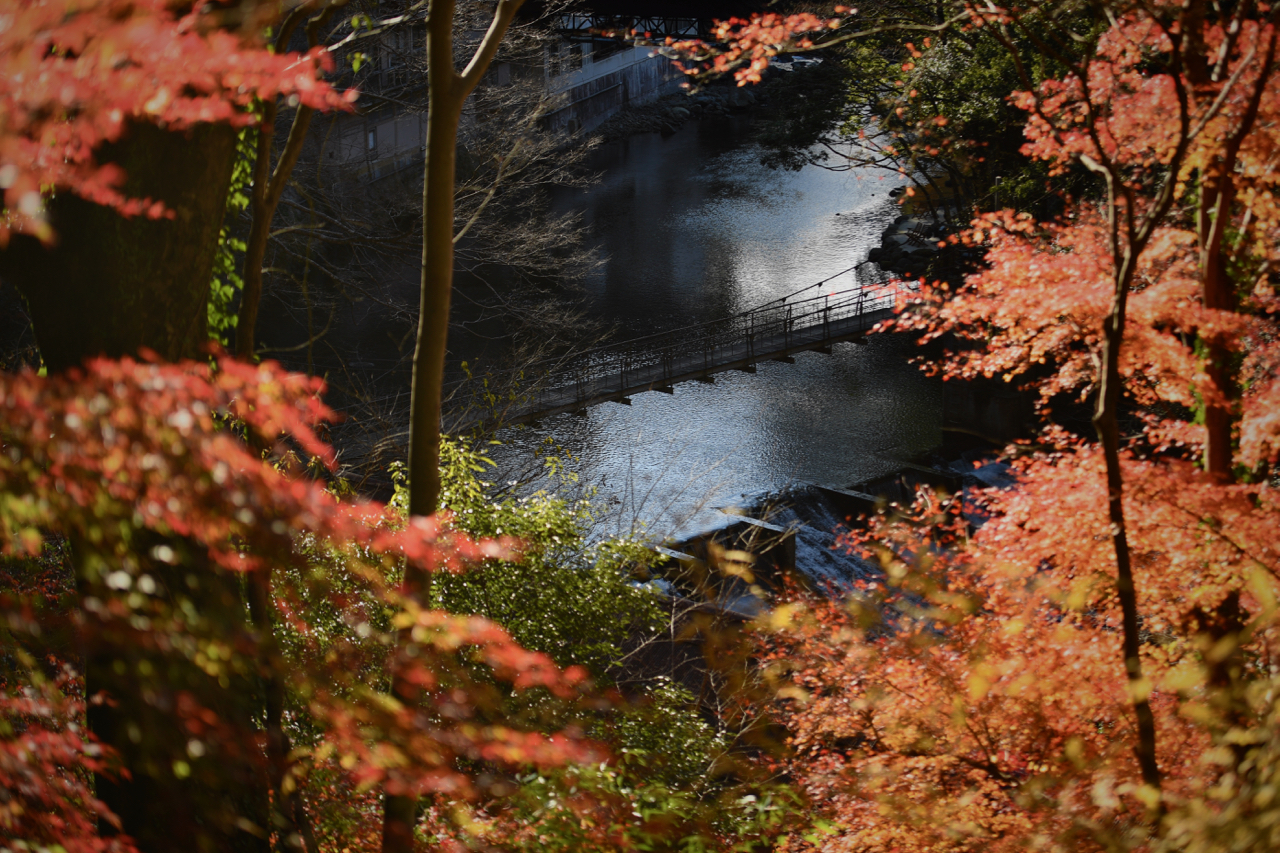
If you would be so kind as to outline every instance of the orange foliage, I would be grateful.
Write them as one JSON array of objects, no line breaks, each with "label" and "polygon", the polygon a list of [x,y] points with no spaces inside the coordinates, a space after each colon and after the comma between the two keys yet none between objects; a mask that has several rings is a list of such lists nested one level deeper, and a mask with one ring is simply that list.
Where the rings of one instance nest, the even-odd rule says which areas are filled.
[{"label": "orange foliage", "polygon": [[739,86],[760,82],[762,73],[773,57],[783,50],[805,50],[814,46],[813,38],[827,31],[838,30],[852,11],[845,7],[837,6],[833,17],[825,18],[809,13],[786,15],[767,13],[744,20],[736,18],[717,22],[712,32],[712,41],[724,47],[712,48],[700,40],[674,41],[668,38],[667,45],[683,59],[675,64],[689,75],[732,72]]},{"label": "orange foliage", "polygon": [[67,190],[130,215],[166,216],[163,207],[146,199],[126,199],[118,189],[123,176],[118,169],[97,166],[94,148],[119,138],[130,120],[142,120],[178,129],[209,121],[251,125],[255,117],[245,109],[256,99],[269,100],[281,95],[296,96],[301,103],[320,109],[347,109],[356,93],[338,94],[319,78],[333,64],[323,47],[301,54],[268,52],[261,37],[271,15],[268,5],[246,2],[239,7],[205,0],[190,5],[157,0],[15,0],[0,11],[0,103],[0,186],[6,211],[0,218],[0,248],[13,231],[51,238],[42,214],[41,191]]},{"label": "orange foliage", "polygon": [[[784,763],[832,823],[826,831],[788,841],[789,851],[1272,849],[1277,841],[1269,789],[1277,775],[1271,734],[1280,713],[1275,694],[1280,637],[1280,496],[1275,489],[1280,443],[1280,326],[1274,316],[1280,221],[1275,205],[1280,97],[1275,26],[1245,3],[1226,21],[1193,3],[1118,9],[1093,54],[1064,77],[1012,96],[1029,113],[1025,153],[1064,169],[1081,164],[1102,178],[1099,197],[1075,202],[1058,222],[1039,223],[1010,211],[982,214],[962,240],[985,249],[986,264],[957,286],[928,285],[897,326],[961,342],[936,370],[948,377],[999,376],[1037,389],[1047,415],[1063,397],[1096,400],[1105,371],[1109,321],[1120,318],[1118,368],[1126,416],[1116,460],[1124,529],[1109,512],[1108,462],[1101,443],[1050,425],[1035,442],[1010,449],[1015,487],[968,494],[963,515],[960,497],[921,496],[915,507],[896,507],[845,538],[846,545],[879,558],[885,581],[864,587],[845,607],[810,600],[808,615],[762,641],[765,658],[790,668],[807,697],[774,708],[796,752]],[[1207,472],[1208,416],[1226,412],[1233,469]],[[1139,656],[1126,673],[1123,548],[1131,567]],[[1140,705],[1151,709],[1156,775],[1141,769],[1134,753],[1142,740]],[[972,9],[979,22],[1015,30],[1029,8]]]},{"label": "orange foliage", "polygon": [[[332,461],[312,427],[332,414],[318,401],[319,381],[224,358],[211,365],[97,361],[67,375],[43,378],[29,371],[0,378],[0,557],[37,559],[51,530],[71,539],[78,561],[78,611],[67,612],[67,584],[33,585],[21,561],[6,576],[2,615],[28,673],[8,677],[4,702],[9,729],[0,740],[0,770],[14,799],[0,814],[0,831],[10,838],[55,840],[73,850],[109,849],[84,810],[103,812],[83,786],[88,774],[103,767],[104,749],[85,733],[74,703],[51,706],[31,692],[46,682],[36,664],[49,631],[72,630],[75,648],[90,651],[103,641],[137,655],[193,661],[212,675],[238,673],[285,680],[320,737],[303,754],[290,757],[286,775],[302,780],[314,766],[336,771],[352,791],[442,792],[458,800],[486,793],[504,767],[600,760],[601,752],[574,730],[546,733],[493,716],[504,695],[538,689],[570,701],[580,693],[586,674],[519,647],[502,628],[483,619],[432,612],[403,597],[394,580],[408,562],[432,571],[459,571],[481,559],[509,554],[506,542],[475,542],[447,529],[447,518],[405,520],[379,503],[337,499],[300,468],[298,453]],[[262,732],[237,730],[218,710],[155,673],[139,689],[152,714],[175,715],[197,747],[157,744],[190,765],[185,773],[217,775],[236,763],[261,763]],[[270,635],[240,633],[187,607],[165,580],[168,565],[202,566],[202,571],[242,573],[270,582],[276,616],[295,639],[287,656]],[[416,695],[407,703],[382,693],[375,680],[398,672]],[[66,816],[38,833],[29,824],[34,813]],[[329,564],[345,578],[337,590],[315,566]],[[394,629],[408,629],[412,642],[404,649],[388,642]],[[275,450],[265,462],[238,433]],[[148,554],[137,551],[149,532],[164,537]]]}]

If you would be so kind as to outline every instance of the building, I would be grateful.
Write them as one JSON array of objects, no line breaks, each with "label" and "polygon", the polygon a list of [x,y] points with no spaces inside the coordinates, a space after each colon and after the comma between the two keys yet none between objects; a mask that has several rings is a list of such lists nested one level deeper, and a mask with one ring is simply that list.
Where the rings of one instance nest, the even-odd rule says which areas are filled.
[{"label": "building", "polygon": [[[540,57],[530,54],[518,61],[496,62],[482,85],[500,87],[540,80],[541,92],[553,100],[542,121],[548,130],[575,133],[591,131],[627,106],[637,105],[678,90],[684,76],[668,60],[650,48],[603,36],[607,32],[644,34],[655,40],[707,37],[713,20],[747,13],[751,7],[741,2],[673,2],[669,0],[584,0],[569,11],[548,15],[537,3],[527,4],[522,16],[526,22],[540,21],[547,27]],[[341,167],[362,182],[378,181],[420,163],[425,137],[426,84],[421,52],[426,32],[420,14],[350,42],[338,58],[340,67],[350,69],[348,85],[358,85],[362,93],[356,113],[334,116],[317,129],[323,162]]]}]

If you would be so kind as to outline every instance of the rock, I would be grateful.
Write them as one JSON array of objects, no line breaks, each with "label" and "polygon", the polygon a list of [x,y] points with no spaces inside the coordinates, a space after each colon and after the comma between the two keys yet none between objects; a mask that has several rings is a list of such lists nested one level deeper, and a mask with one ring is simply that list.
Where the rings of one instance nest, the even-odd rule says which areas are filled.
[{"label": "rock", "polygon": [[668,109],[668,115],[673,119],[677,121],[683,121],[688,119],[691,114],[689,110],[680,106],[676,106]]}]

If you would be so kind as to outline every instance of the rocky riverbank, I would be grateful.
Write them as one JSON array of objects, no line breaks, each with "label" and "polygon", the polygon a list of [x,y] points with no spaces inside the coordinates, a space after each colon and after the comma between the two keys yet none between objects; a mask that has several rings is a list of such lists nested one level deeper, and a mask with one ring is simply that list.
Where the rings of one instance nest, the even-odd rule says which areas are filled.
[{"label": "rocky riverbank", "polygon": [[907,275],[914,273],[922,274],[933,264],[940,252],[938,243],[946,238],[950,232],[945,222],[938,222],[934,217],[927,215],[904,215],[898,216],[882,233],[881,245],[870,250],[867,260],[877,264],[886,271]]},{"label": "rocky riverbank", "polygon": [[[972,271],[974,263],[981,259],[981,251],[961,244],[953,244],[947,239],[955,232],[963,217],[958,221],[954,198],[943,197],[939,210],[927,208],[917,197],[904,199],[903,211],[881,234],[881,245],[870,250],[867,260],[878,264],[883,270],[909,277],[949,278]],[[900,187],[890,192],[891,197],[901,198],[906,188]]]}]

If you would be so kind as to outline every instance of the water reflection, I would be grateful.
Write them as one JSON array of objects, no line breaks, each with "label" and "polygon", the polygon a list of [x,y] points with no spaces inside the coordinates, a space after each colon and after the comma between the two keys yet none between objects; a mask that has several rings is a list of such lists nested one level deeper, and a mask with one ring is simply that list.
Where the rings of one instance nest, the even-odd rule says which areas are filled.
[{"label": "water reflection", "polygon": [[[740,503],[753,496],[807,481],[844,485],[882,474],[939,443],[941,434],[940,393],[936,383],[908,364],[912,344],[886,335],[865,345],[837,344],[832,355],[800,354],[793,365],[764,361],[755,374],[736,372],[717,375],[715,384],[685,383],[672,394],[652,393],[634,396],[632,405],[604,404],[579,415],[556,416],[533,428],[507,429],[497,456],[503,468],[515,468],[549,437],[578,459],[577,470],[611,508],[604,527],[624,531],[638,521],[661,535],[679,535],[714,519],[715,507]],[[692,122],[672,137],[644,134],[602,149],[593,165],[605,175],[598,185],[558,200],[582,211],[608,263],[586,283],[593,313],[619,326],[622,336],[639,336],[732,314],[800,289],[862,262],[897,209],[887,195],[896,182],[809,167],[799,172],[773,172],[758,165],[758,152],[744,142],[747,126],[742,118]],[[851,273],[829,283],[831,291],[854,284]]]},{"label": "water reflection", "polygon": [[671,395],[653,392],[632,397],[632,405],[605,404],[588,409],[585,415],[560,415],[535,427],[505,431],[497,459],[506,467],[531,453],[548,437],[577,457],[576,467],[584,482],[596,485],[611,511],[604,525],[611,532],[627,530],[638,520],[664,536],[691,531],[714,519],[716,507],[742,503],[756,494],[806,482],[849,484],[892,471],[902,462],[937,445],[942,437],[938,387],[906,362],[915,346],[899,337],[873,337],[867,345],[836,344],[831,355],[801,353],[794,364],[761,362],[755,374],[736,372],[717,375],[715,384],[687,383],[676,387]]},{"label": "water reflection", "polygon": [[[941,442],[941,411],[939,386],[908,363],[914,345],[896,336],[873,337],[867,345],[837,344],[831,355],[804,353],[792,365],[764,361],[755,372],[718,374],[714,384],[686,383],[667,393],[635,395],[630,406],[604,403],[580,415],[559,415],[534,427],[505,430],[497,456],[502,468],[515,468],[549,437],[579,460],[575,467],[611,509],[603,526],[612,531],[629,529],[638,521],[660,535],[680,535],[715,519],[715,507],[741,503],[756,495],[807,481],[845,485],[888,472]],[[604,148],[593,165],[605,175],[599,185],[560,199],[559,205],[581,209],[608,263],[585,283],[593,313],[619,326],[621,336],[639,336],[732,314],[800,289],[862,262],[897,209],[887,195],[896,182],[809,167],[799,172],[773,172],[758,165],[758,152],[743,141],[747,128],[742,118],[692,122],[672,137],[644,134]],[[855,283],[850,273],[823,287],[832,291]]]},{"label": "water reflection", "polygon": [[[724,118],[690,123],[670,138],[648,133],[608,146],[598,153],[592,165],[604,175],[599,185],[560,198],[559,205],[585,211],[591,233],[609,263],[585,283],[594,310],[632,335],[647,334],[732,314],[797,290],[861,262],[897,209],[886,193],[895,183],[855,172],[838,173],[811,166],[799,172],[776,172],[759,165],[759,151],[743,142],[748,129],[743,118]],[[849,277],[832,282],[833,288],[853,283]]]}]

